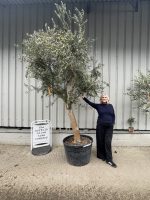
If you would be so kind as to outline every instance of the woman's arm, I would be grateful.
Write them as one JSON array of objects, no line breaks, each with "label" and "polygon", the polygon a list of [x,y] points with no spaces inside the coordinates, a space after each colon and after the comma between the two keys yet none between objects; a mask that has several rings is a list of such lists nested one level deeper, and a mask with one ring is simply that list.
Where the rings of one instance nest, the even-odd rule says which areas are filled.
[{"label": "woman's arm", "polygon": [[85,97],[83,97],[83,100],[91,106],[96,109],[98,104],[94,103],[90,101]]}]

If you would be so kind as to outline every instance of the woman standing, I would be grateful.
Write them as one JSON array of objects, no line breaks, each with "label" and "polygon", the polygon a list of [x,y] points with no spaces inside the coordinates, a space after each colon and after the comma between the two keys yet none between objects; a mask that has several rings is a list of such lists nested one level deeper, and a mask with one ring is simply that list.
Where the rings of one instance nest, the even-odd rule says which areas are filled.
[{"label": "woman standing", "polygon": [[97,125],[96,130],[96,134],[97,152],[97,156],[100,160],[101,159],[111,166],[116,168],[118,166],[113,162],[112,155],[112,149],[111,145],[113,133],[113,126],[115,122],[115,115],[114,110],[112,104],[109,104],[109,98],[108,96],[103,94],[100,98],[100,103],[98,104],[94,103],[90,101],[85,97],[83,97],[83,100],[89,104],[91,106],[97,110],[98,114]]}]

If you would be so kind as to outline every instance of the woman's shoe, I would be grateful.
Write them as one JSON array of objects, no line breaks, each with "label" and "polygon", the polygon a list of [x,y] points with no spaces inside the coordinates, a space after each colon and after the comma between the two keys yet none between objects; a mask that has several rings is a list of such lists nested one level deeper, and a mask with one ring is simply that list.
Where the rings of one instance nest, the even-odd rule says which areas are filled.
[{"label": "woman's shoe", "polygon": [[106,161],[106,163],[115,168],[117,168],[117,165],[112,161]]}]

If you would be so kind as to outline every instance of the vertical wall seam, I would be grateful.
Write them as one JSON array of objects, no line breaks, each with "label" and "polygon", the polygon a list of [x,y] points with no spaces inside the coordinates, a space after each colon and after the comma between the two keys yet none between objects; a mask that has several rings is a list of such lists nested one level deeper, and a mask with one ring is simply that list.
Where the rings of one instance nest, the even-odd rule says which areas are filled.
[{"label": "vertical wall seam", "polygon": [[[28,78],[28,125],[30,128],[30,108],[31,110],[30,100],[31,96],[30,91],[30,87],[31,81],[30,83],[30,78]],[[31,19],[31,5],[28,5],[29,15],[29,19]],[[31,33],[31,23],[29,20],[29,33]]]},{"label": "vertical wall seam", "polygon": [[[93,53],[94,61],[95,62],[96,56],[97,47],[96,42],[97,44],[97,26],[96,28],[97,22],[97,11],[96,7],[97,9],[97,5],[95,2],[94,7],[93,11],[94,9],[95,13],[94,11],[94,41],[95,39],[94,44],[94,49]],[[95,111],[96,110],[92,109],[92,127],[95,127],[95,123],[94,125],[95,119]],[[87,127],[87,120],[86,122],[86,129]],[[95,63],[94,64],[93,62],[94,66],[92,67],[96,67],[95,66]],[[87,119],[87,116],[86,117]]]},{"label": "vertical wall seam", "polygon": [[[88,18],[87,25],[87,38],[89,39],[90,38],[91,39],[89,34],[89,30],[90,24],[89,22],[91,10],[91,3],[89,2],[87,9],[88,13],[87,18]],[[85,108],[85,116],[84,114],[85,121],[84,126],[86,129],[86,126],[87,122],[86,124],[87,118],[87,112],[88,106],[86,103]],[[90,14],[89,11],[89,7],[90,9]],[[90,49],[88,49],[89,51],[90,53]]]},{"label": "vertical wall seam", "polygon": [[[150,17],[150,3],[147,7],[147,13],[148,11],[147,20],[147,24],[148,22],[147,27],[147,39],[146,54],[146,71],[147,73],[150,69],[150,65],[149,67],[150,62],[148,61],[150,61],[149,57],[150,53],[150,40],[149,42],[150,38],[150,19],[149,21]],[[148,127],[148,116],[149,115],[145,114],[145,129],[149,128]]]},{"label": "vertical wall seam", "polygon": [[[34,4],[34,8],[33,6],[35,13],[35,27],[34,31],[36,29],[37,31],[38,27],[38,22],[37,18],[39,13],[38,6],[38,4],[36,4],[35,6]],[[37,120],[37,90],[35,90],[35,120]],[[35,82],[35,88],[37,88],[37,80],[35,79],[34,78]]]},{"label": "vertical wall seam", "polygon": [[10,15],[11,5],[8,9],[9,13],[8,11],[9,15],[8,13],[8,126],[10,126],[10,33],[11,27],[10,18],[11,16]]},{"label": "vertical wall seam", "polygon": [[[118,63],[118,56],[119,42],[119,3],[117,3],[117,24],[116,39],[117,37],[116,42],[116,85],[115,96],[117,97],[115,103],[115,109],[116,107],[115,112],[118,113],[118,72],[119,68]],[[116,128],[118,125],[118,116],[116,119]]]},{"label": "vertical wall seam", "polygon": [[102,2],[102,6],[101,17],[101,48],[100,46],[101,56],[102,70],[102,83],[104,80],[103,76],[104,72],[104,66],[105,68],[103,61],[103,47],[104,33],[104,2]]},{"label": "vertical wall seam", "polygon": [[[65,102],[63,101],[62,105],[63,103],[63,125],[62,125],[64,129],[65,127],[65,113],[66,115],[65,110]],[[72,13],[74,6],[73,4],[75,3],[73,3],[71,6],[71,13]],[[74,26],[72,25],[71,25],[73,30],[74,30]],[[78,104],[77,110],[79,111],[79,106]],[[78,127],[79,125],[79,121],[78,122]],[[80,120],[78,118],[76,119]]]},{"label": "vertical wall seam", "polygon": [[[15,103],[14,108],[14,122],[16,128],[16,106],[17,108],[16,103],[16,82],[17,76],[16,72],[17,58],[17,48],[15,45],[15,71],[14,75],[15,73],[14,82],[15,90],[14,101],[14,105]],[[17,44],[17,27],[18,29],[17,20],[17,7],[15,4],[15,11],[16,9],[15,16],[15,44]]]},{"label": "vertical wall seam", "polygon": [[[141,31],[142,23],[142,10],[140,9],[139,11],[140,13],[139,17],[140,15],[139,24],[139,42],[138,57],[138,71],[140,71],[141,65],[141,45],[142,37],[141,39],[142,35],[142,29]],[[139,130],[140,116],[140,109],[138,108],[137,120],[138,124],[138,128]]]},{"label": "vertical wall seam", "polygon": [[56,128],[58,128],[58,97],[56,100]]},{"label": "vertical wall seam", "polygon": [[[0,77],[0,126],[2,122],[1,118],[2,120],[2,114],[1,116],[2,112],[1,114],[2,104],[2,100],[1,102],[2,98],[1,100],[2,94],[2,85],[1,87],[2,81],[2,33],[1,31],[0,38],[0,49],[1,47],[0,56],[1,57],[0,64],[0,72],[1,70]],[[2,13],[1,15],[2,11],[2,7],[0,5],[0,12],[1,16],[0,21],[0,30],[4,29],[2,27],[2,20],[3,22],[2,17]]]},{"label": "vertical wall seam", "polygon": [[[130,87],[132,87],[133,75],[133,67],[134,69],[133,62],[133,56],[134,42],[134,11],[133,10],[132,15],[131,26],[132,24],[131,31],[131,71],[130,69],[131,77],[130,75],[131,79],[130,82]],[[132,112],[133,106],[133,104],[130,97],[130,116],[134,115],[133,114],[133,110]]]},{"label": "vertical wall seam", "polygon": [[[89,32],[90,22],[89,24],[90,16],[91,11],[90,13],[91,10],[91,6],[90,1],[88,5],[87,3],[87,13],[88,11],[87,18],[87,39],[91,38],[90,37]],[[85,112],[84,119],[85,117],[85,122],[84,126],[86,127],[87,113],[87,111],[88,107],[86,103],[85,108]],[[90,8],[90,12],[89,10]],[[89,50],[90,52],[90,49]],[[79,117],[79,119],[80,119],[80,118]]]},{"label": "vertical wall seam", "polygon": [[149,42],[150,38],[150,19],[149,21],[150,17],[150,3],[147,9],[148,9],[148,17],[147,15],[148,20],[146,21],[148,21],[147,28],[147,39],[146,54],[146,71],[147,73],[150,69],[150,65],[149,67],[150,61],[149,57],[150,53],[149,50],[150,52],[150,40]]},{"label": "vertical wall seam", "polygon": [[[23,118],[24,114],[23,109],[24,105],[24,101],[23,97],[24,89],[23,85],[24,81],[23,75],[24,69],[24,65],[22,59],[21,62],[21,69],[22,67],[21,72],[21,78],[22,76],[21,85],[21,127],[23,127],[24,117]],[[22,11],[21,15],[22,23],[22,27],[21,38],[23,41],[24,27],[24,6],[22,6]],[[23,50],[21,46],[21,51],[23,55]]]},{"label": "vertical wall seam", "polygon": [[[44,115],[45,117],[44,108],[44,101],[45,97],[44,96],[40,97],[42,98],[42,120],[46,119],[45,118]],[[42,11],[42,26],[44,23],[44,19],[43,15],[44,5],[43,4],[39,5],[43,8],[41,9]]]},{"label": "vertical wall seam", "polygon": [[2,103],[1,108],[1,125],[3,126],[4,125],[3,110],[3,103],[4,105],[3,100],[3,84],[4,80],[3,82],[4,78],[3,73],[3,69],[4,65],[3,67],[4,63],[4,41],[3,43],[4,39],[4,9],[2,9],[2,45],[1,43],[2,48],[1,57],[2,57],[1,64],[1,98],[0,96],[1,100],[1,105]]},{"label": "vertical wall seam", "polygon": [[[52,100],[54,99],[54,95],[52,98],[52,95],[48,97],[49,99],[49,119],[53,120],[51,119],[52,117],[52,113],[51,115],[52,111],[51,113],[52,109],[52,105],[53,107]],[[45,29],[46,17],[46,13],[45,11],[43,16],[44,18],[44,27]],[[44,4],[47,5],[44,9],[46,9],[48,7],[48,4]],[[47,11],[48,10],[46,10],[46,11]]]},{"label": "vertical wall seam", "polygon": [[[123,53],[123,85],[122,90],[123,88],[123,94],[121,95],[124,95],[125,91],[126,76],[126,38],[127,40],[126,35],[127,18],[127,14],[128,13],[124,12],[124,38]],[[123,98],[122,103],[122,126],[124,129],[125,111],[125,98]],[[125,4],[125,8],[127,5],[128,4]]]},{"label": "vertical wall seam", "polygon": [[112,20],[111,22],[111,12],[112,14],[111,9],[111,3],[109,3],[109,23],[108,21],[109,25],[109,28],[108,33],[109,31],[108,40],[108,79],[110,87],[109,86],[109,91],[108,95],[110,96],[110,89],[111,85],[110,84],[111,70],[111,30],[112,32],[111,24]]}]

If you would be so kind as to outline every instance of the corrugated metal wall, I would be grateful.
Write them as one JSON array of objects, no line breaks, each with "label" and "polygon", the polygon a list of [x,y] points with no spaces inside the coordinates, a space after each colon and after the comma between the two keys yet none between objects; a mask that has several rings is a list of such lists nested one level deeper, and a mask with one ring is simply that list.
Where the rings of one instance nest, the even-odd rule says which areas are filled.
[{"label": "corrugated metal wall", "polygon": [[[88,29],[87,33],[90,38],[95,38],[95,42],[90,53],[99,61],[104,64],[103,75],[104,73],[104,80],[108,82],[111,85],[106,90],[116,111],[116,129],[124,129],[128,127],[127,122],[126,122],[131,113],[136,119],[136,123],[135,128],[146,130],[150,129],[149,118],[140,111],[136,109],[134,109],[135,105],[132,105],[128,96],[124,95],[126,89],[130,86],[131,80],[137,73],[139,69],[145,72],[150,69],[150,62],[149,58],[150,52],[150,3],[145,1],[141,3],[138,13],[133,11],[131,5],[120,3],[106,3],[92,4],[88,9],[89,13],[87,14],[88,20]],[[70,125],[67,114],[65,112],[65,107],[61,99],[54,101],[53,97],[45,97],[41,98],[41,94],[34,91],[28,91],[24,84],[34,85],[38,83],[33,80],[26,80],[25,73],[26,64],[19,61],[18,56],[22,53],[21,49],[16,48],[14,44],[19,44],[22,40],[27,32],[32,33],[33,31],[43,27],[45,23],[50,21],[52,14],[53,6],[49,4],[40,4],[34,5],[13,5],[4,7],[0,6],[0,126],[13,127],[29,127],[31,122],[36,119],[51,119],[54,127],[66,128],[71,126]],[[80,128],[95,128],[97,115],[96,111],[87,106],[81,107],[77,106],[75,109],[76,116],[77,116]],[[94,100],[98,102],[98,98]]]}]

